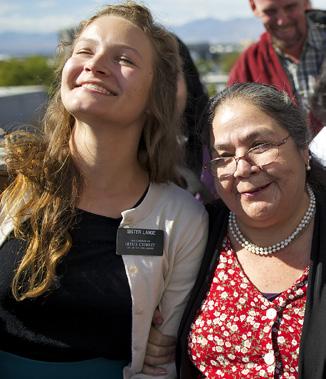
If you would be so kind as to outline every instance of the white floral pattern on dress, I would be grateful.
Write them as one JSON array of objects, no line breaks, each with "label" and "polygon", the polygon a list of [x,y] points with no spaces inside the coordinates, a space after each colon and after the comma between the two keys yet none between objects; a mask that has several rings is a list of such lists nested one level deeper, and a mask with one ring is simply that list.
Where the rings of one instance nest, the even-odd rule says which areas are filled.
[{"label": "white floral pattern on dress", "polygon": [[273,301],[269,301],[248,279],[243,271],[231,246],[229,239],[225,239],[218,264],[210,288],[192,325],[188,341],[189,353],[191,359],[195,366],[203,373],[203,377],[214,379],[242,379],[246,378],[297,379],[298,375],[299,346],[304,317],[308,276],[308,267],[292,287],[278,295]]}]

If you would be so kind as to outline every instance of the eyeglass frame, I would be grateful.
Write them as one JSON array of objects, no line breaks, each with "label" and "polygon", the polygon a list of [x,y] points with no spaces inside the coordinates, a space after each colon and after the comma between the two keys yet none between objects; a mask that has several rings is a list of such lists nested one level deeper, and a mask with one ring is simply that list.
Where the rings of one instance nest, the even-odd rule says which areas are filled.
[{"label": "eyeglass frame", "polygon": [[[246,153],[241,156],[237,157],[235,156],[225,157],[221,157],[215,158],[209,161],[204,167],[206,169],[210,169],[211,171],[211,167],[210,167],[212,163],[225,158],[230,158],[234,159],[236,166],[235,164],[235,169],[233,173],[231,174],[224,174],[220,176],[227,178],[233,176],[237,169],[239,160],[245,158],[246,161],[253,166],[256,166],[262,169],[262,167],[254,164],[251,164],[251,160],[249,159],[248,158],[248,154],[252,151],[259,148],[263,145],[270,145],[272,149],[273,148],[276,147],[278,148],[286,143],[291,136],[290,134],[289,134],[278,143],[271,143],[267,142],[257,146],[255,146],[249,149]],[[220,177],[216,174],[217,175],[212,174],[215,176],[220,179]],[[269,162],[271,163],[264,164],[266,165],[272,163],[273,161]]]}]

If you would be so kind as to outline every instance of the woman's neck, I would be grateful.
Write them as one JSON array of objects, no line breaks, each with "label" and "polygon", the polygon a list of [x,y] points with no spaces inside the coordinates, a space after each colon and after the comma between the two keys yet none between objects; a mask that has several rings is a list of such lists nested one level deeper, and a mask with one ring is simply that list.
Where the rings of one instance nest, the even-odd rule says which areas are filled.
[{"label": "woman's neck", "polygon": [[85,125],[76,125],[73,130],[70,142],[70,148],[74,162],[82,176],[83,184],[79,204],[80,208],[96,213],[118,218],[123,210],[133,206],[141,196],[148,185],[148,175],[138,161],[138,146],[140,137],[140,133],[131,132],[127,133],[119,132],[109,129],[99,131]]}]

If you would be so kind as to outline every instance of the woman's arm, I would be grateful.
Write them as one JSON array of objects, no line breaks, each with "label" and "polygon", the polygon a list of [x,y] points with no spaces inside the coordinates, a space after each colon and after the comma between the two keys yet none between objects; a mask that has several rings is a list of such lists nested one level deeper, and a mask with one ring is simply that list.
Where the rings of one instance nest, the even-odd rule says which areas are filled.
[{"label": "woman's arm", "polygon": [[163,323],[163,319],[159,310],[157,309],[154,314],[151,328],[148,340],[146,352],[143,369],[143,373],[154,376],[158,376],[166,374],[167,370],[163,367],[159,367],[160,365],[169,363],[175,360],[176,337],[164,335],[156,328]]}]

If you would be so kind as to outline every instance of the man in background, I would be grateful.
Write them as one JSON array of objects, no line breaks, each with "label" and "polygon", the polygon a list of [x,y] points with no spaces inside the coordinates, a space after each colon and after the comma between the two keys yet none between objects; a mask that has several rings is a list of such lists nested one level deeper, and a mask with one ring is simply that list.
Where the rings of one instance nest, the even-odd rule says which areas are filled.
[{"label": "man in background", "polygon": [[229,76],[228,85],[239,82],[248,82],[252,81],[261,83],[272,84],[278,88],[286,91],[308,113],[313,134],[317,133],[322,125],[310,110],[310,99],[314,92],[315,85],[318,79],[323,62],[326,56],[326,11],[312,10],[310,1],[306,0],[249,0],[251,8],[255,16],[261,20],[265,28],[265,32],[260,36],[260,40],[250,46],[242,53],[232,69]]}]

